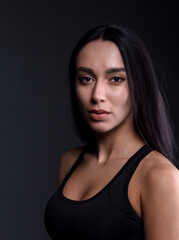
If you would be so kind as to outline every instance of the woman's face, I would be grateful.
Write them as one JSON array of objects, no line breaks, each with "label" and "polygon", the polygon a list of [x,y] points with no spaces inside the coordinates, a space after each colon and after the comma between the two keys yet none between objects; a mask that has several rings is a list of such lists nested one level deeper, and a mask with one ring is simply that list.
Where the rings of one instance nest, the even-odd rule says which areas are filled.
[{"label": "woman's face", "polygon": [[132,110],[127,77],[123,61],[118,47],[112,41],[95,40],[84,46],[79,53],[76,60],[76,92],[79,103],[80,109],[85,120],[92,129],[97,132],[106,132],[115,128],[119,128],[130,125],[132,122]]}]

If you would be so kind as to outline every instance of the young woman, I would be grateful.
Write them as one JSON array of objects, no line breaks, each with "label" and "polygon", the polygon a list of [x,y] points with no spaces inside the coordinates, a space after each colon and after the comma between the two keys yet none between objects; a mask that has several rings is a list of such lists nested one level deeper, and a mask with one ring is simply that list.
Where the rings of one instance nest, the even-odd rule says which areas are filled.
[{"label": "young woman", "polygon": [[97,27],[87,32],[75,47],[71,57],[69,71],[73,112],[76,125],[81,139],[87,142],[86,146],[73,149],[65,152],[60,161],[59,178],[59,187],[56,193],[50,198],[45,211],[45,226],[52,239],[113,240],[117,239],[126,240],[179,240],[179,175],[178,170],[174,165],[173,149],[174,145],[172,134],[164,104],[149,56],[141,41],[132,33],[119,25],[110,25]]}]

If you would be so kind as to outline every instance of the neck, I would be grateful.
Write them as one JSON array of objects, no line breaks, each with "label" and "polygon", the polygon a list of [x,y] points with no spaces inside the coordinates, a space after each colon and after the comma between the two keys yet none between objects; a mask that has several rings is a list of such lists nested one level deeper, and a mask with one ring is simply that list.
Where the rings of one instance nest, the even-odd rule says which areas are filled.
[{"label": "neck", "polygon": [[116,158],[114,157],[121,158],[128,158],[134,154],[138,149],[144,145],[143,141],[135,131],[133,126],[131,123],[131,126],[121,128],[119,127],[112,130],[108,132],[102,133],[98,133],[96,134],[97,142],[97,153],[98,163],[102,163],[106,162],[109,158]]}]

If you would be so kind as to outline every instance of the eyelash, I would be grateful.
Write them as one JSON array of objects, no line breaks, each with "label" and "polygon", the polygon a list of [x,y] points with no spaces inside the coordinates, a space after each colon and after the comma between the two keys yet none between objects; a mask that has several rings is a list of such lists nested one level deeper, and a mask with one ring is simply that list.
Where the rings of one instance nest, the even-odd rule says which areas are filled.
[{"label": "eyelash", "polygon": [[90,77],[79,77],[80,83],[86,85],[84,84],[88,84],[88,82],[91,82],[89,81],[93,79]]},{"label": "eyelash", "polygon": [[[111,80],[113,84],[118,84],[123,81],[125,80],[125,78],[117,76],[114,77],[109,80]],[[114,81],[113,82],[113,80],[114,80]],[[116,80],[117,80],[117,81],[116,82]]]},{"label": "eyelash", "polygon": [[[125,78],[123,77],[115,76],[109,79],[109,81],[113,84],[111,85],[116,85],[125,80]],[[93,81],[93,78],[87,76],[85,77],[79,77],[79,80],[82,85],[88,85],[88,82],[89,84],[92,79]]]}]

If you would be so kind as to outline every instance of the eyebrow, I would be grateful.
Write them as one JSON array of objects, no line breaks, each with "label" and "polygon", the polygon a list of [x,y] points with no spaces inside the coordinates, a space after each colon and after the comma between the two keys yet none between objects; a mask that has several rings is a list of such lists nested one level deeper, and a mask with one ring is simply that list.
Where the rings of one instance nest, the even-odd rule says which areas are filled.
[{"label": "eyebrow", "polygon": [[111,68],[106,70],[106,73],[112,73],[124,71],[125,72],[126,71],[125,68],[121,67],[119,68]]},{"label": "eyebrow", "polygon": [[77,68],[76,72],[80,72],[80,71],[88,73],[92,75],[95,75],[93,70],[90,68],[84,67],[80,67],[78,68]]},{"label": "eyebrow", "polygon": [[[126,71],[125,68],[121,67],[117,68],[110,68],[106,70],[106,74],[120,72],[124,71],[125,72]],[[84,67],[80,67],[78,68],[77,68],[76,72],[79,72],[80,71],[88,73],[92,75],[95,75],[94,71],[90,68]]]}]

